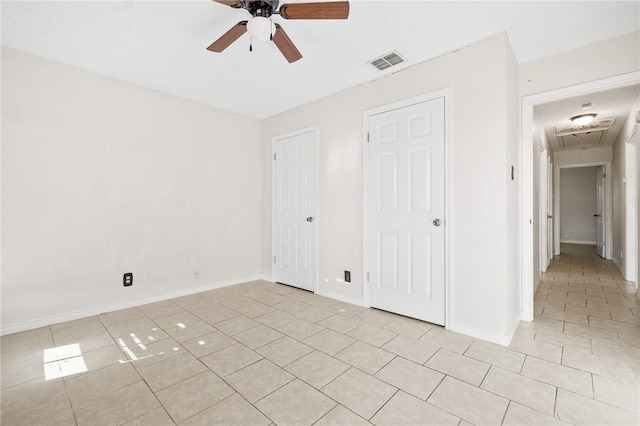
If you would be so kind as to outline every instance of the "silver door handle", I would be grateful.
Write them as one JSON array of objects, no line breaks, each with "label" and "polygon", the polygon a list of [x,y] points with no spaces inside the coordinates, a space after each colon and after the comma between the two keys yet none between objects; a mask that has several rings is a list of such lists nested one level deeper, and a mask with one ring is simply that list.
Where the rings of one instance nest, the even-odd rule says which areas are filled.
[{"label": "silver door handle", "polygon": [[309,216],[311,217],[307,217],[306,220],[308,222],[313,222],[313,217]]},{"label": "silver door handle", "polygon": [[433,225],[438,226],[440,226],[442,223],[443,222],[439,219],[435,219],[433,222]]},{"label": "silver door handle", "polygon": [[547,219],[550,219],[554,216],[551,215],[547,215]]}]

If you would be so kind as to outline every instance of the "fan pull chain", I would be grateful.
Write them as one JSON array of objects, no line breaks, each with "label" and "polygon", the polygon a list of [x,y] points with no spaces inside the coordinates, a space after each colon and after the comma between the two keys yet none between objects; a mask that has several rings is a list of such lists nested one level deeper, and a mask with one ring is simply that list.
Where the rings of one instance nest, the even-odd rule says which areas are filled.
[{"label": "fan pull chain", "polygon": [[269,18],[270,20],[270,41],[273,41],[273,22],[271,18]]},{"label": "fan pull chain", "polygon": [[252,38],[250,38],[250,42],[249,51],[251,52],[253,51],[252,42]]}]

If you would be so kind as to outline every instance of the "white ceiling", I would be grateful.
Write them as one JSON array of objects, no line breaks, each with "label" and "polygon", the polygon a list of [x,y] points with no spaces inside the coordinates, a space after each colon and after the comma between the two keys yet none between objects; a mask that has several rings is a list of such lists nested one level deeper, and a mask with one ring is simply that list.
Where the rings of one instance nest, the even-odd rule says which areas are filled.
[{"label": "white ceiling", "polygon": [[[537,106],[534,109],[534,119],[536,123],[542,126],[553,151],[587,148],[594,146],[601,146],[612,145],[623,126],[624,121],[629,113],[634,102],[640,94],[640,86],[636,85],[575,97]],[[566,137],[567,141],[572,144],[566,147],[562,143],[561,139],[556,136],[556,127],[571,125],[570,118],[583,113],[597,113],[596,119],[615,118],[615,122],[611,128],[603,133],[599,132],[584,133]],[[582,110],[582,104],[592,103],[592,107],[586,110]]]},{"label": "white ceiling", "polygon": [[[5,1],[1,3],[2,45],[142,86],[256,118],[265,118],[338,91],[363,83],[437,56],[499,32],[507,32],[518,61],[522,63],[640,29],[640,1],[501,2],[421,1],[351,1],[351,15],[347,21],[289,21],[274,15],[274,21],[280,23],[305,57],[299,61],[289,65],[272,43],[254,46],[252,54],[248,50],[248,36],[244,36],[222,53],[211,53],[205,48],[236,23],[248,18],[248,12],[228,7],[210,0],[180,1]],[[373,68],[367,61],[395,49],[408,59],[405,63],[382,72]],[[301,0],[282,0],[283,5]]]}]

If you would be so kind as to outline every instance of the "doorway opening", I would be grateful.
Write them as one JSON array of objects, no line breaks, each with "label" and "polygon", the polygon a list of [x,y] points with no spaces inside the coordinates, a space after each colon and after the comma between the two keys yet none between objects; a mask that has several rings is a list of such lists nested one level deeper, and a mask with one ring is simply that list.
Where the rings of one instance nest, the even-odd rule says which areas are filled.
[{"label": "doorway opening", "polygon": [[607,238],[606,225],[610,219],[610,214],[607,214],[606,203],[607,190],[605,165],[597,166],[559,166],[559,177],[554,195],[558,206],[557,212],[558,232],[558,250],[556,254],[562,254],[562,245],[567,244],[596,246],[596,252],[600,257],[605,258],[605,246]]},{"label": "doorway opening", "polygon": [[[522,169],[521,206],[521,240],[520,252],[521,258],[520,281],[522,286],[521,297],[521,304],[522,308],[521,319],[527,321],[532,321],[534,317],[534,306],[533,301],[536,281],[535,283],[534,277],[538,272],[534,270],[534,252],[537,260],[540,253],[533,250],[535,242],[533,219],[539,212],[534,213],[534,190],[534,160],[534,107],[541,105],[574,97],[603,91],[632,86],[640,84],[640,76],[636,73],[629,73],[623,75],[542,93],[523,97],[522,103],[521,138]],[[554,252],[559,254],[560,248],[558,222],[554,212]],[[606,253],[609,259],[611,254]],[[558,208],[556,203],[554,210]],[[605,243],[605,249],[609,250]],[[560,171],[555,167],[555,171]]]}]

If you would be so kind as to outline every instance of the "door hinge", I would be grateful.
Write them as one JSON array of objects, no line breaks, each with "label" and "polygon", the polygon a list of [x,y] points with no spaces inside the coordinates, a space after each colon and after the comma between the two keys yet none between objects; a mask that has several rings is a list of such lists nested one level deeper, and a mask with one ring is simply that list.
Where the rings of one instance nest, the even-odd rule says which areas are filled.
[{"label": "door hinge", "polygon": [[367,273],[367,280],[369,283],[370,279],[370,275],[368,271]]},{"label": "door hinge", "polygon": [[275,265],[276,261],[276,256],[274,256],[273,258],[273,262]]},{"label": "door hinge", "polygon": [[276,161],[276,153],[274,153],[273,156],[274,161]]},{"label": "door hinge", "polygon": [[370,134],[368,131],[367,136],[367,142],[370,142]]}]

